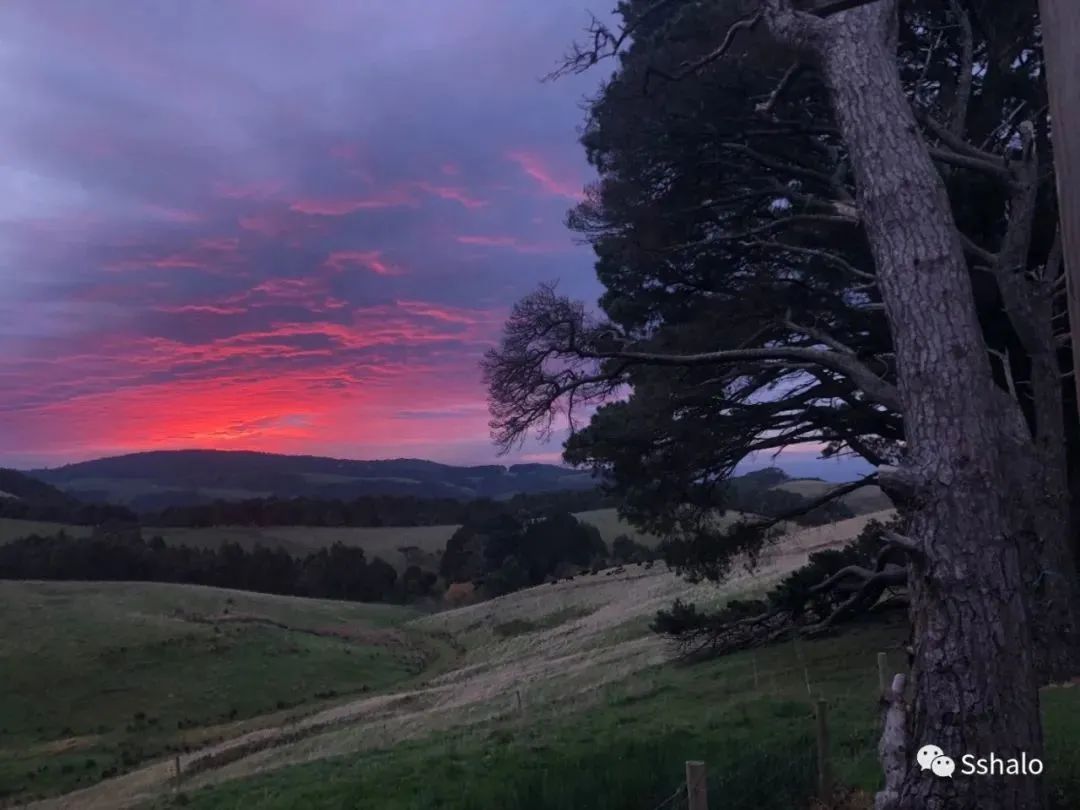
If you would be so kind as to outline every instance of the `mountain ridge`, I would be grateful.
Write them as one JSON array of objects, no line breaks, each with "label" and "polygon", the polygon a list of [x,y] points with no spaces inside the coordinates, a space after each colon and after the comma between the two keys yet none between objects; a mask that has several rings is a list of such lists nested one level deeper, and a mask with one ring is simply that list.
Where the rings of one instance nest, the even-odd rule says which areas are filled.
[{"label": "mountain ridge", "polygon": [[461,466],[414,458],[368,460],[246,451],[190,449],[146,451],[73,463],[57,467],[26,470],[26,474],[82,499],[119,503],[141,510],[225,500],[241,500],[253,497],[309,497],[346,499],[366,495],[413,495],[417,497],[504,498],[516,494],[593,488],[598,484],[590,473],[550,464],[481,465]]}]

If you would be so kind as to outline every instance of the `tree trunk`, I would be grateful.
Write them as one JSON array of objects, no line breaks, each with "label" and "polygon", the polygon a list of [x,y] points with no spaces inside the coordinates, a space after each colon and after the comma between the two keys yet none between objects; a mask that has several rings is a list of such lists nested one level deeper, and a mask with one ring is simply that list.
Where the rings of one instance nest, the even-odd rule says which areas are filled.
[{"label": "tree trunk", "polygon": [[[920,550],[911,566],[909,587],[914,635],[913,698],[907,744],[909,758],[925,743],[939,746],[959,763],[963,754],[1042,757],[1042,737],[1030,623],[1023,591],[1025,558],[1036,538],[1022,531],[1024,498],[1016,499],[1011,478],[1017,457],[1031,458],[1030,435],[1014,402],[994,385],[974,302],[969,275],[945,188],[923,142],[898,75],[896,56],[896,1],[884,0],[822,19],[794,11],[785,0],[767,0],[766,19],[775,36],[814,57],[826,80],[855,174],[859,209],[875,259],[880,290],[893,335],[907,445],[904,471],[917,485],[910,532]],[[1022,777],[937,777],[910,762],[893,807],[905,810],[1033,810],[1044,807],[1038,778]]]},{"label": "tree trunk", "polygon": [[[1080,39],[1080,9],[1074,0],[1039,0],[1040,18],[1044,46],[1055,156],[1055,164],[1067,283],[1068,304],[1074,367],[1080,366],[1080,139],[1076,135],[1080,120],[1080,52],[1075,45]],[[1078,409],[1080,409],[1080,373],[1074,376]]]},{"label": "tree trunk", "polygon": [[1043,683],[1060,680],[1075,673],[1080,647],[1080,603],[1073,546],[1062,377],[1053,326],[1055,276],[1023,273],[1027,266],[1040,183],[1040,166],[1035,144],[1034,126],[1023,134],[1023,157],[1012,164],[1013,186],[1008,205],[1009,223],[994,269],[1008,318],[1030,362],[1030,391],[1033,407],[1033,444],[1026,465],[1018,463],[1013,467],[1014,491],[1027,493],[1030,530],[1038,540],[1030,555],[1027,592],[1031,606],[1035,660]]}]

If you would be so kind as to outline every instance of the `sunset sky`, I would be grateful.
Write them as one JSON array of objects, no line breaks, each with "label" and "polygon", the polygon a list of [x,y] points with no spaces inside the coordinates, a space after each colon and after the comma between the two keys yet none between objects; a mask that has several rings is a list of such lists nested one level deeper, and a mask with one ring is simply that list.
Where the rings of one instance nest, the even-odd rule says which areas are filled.
[{"label": "sunset sky", "polygon": [[[542,281],[558,280],[562,292],[594,303],[600,293],[589,248],[576,243],[562,221],[591,176],[577,138],[586,99],[611,67],[552,83],[541,82],[589,21],[585,0],[6,0],[0,11],[0,466],[43,466],[138,450],[193,447],[317,454],[356,458],[419,457],[452,463],[496,462],[477,360],[496,339],[511,304]],[[560,442],[528,445],[504,462],[560,459]],[[849,472],[789,453],[787,467],[844,479]]]},{"label": "sunset sky", "polygon": [[[561,222],[590,175],[577,136],[584,99],[602,75],[540,83],[588,20],[583,0],[370,0],[4,0],[0,16],[0,464],[51,464],[133,450],[197,446],[371,457],[417,456],[452,462],[493,461],[477,360],[496,337],[510,304],[541,281],[559,279],[562,291],[594,301],[599,293],[588,248],[576,244]],[[555,459],[556,444],[526,449],[521,457]]]}]

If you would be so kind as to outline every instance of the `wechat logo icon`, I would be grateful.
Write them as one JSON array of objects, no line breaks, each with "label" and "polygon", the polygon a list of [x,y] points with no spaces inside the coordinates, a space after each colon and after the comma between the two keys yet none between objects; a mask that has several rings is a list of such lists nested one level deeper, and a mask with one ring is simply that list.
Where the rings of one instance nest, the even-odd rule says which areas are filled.
[{"label": "wechat logo icon", "polygon": [[925,745],[918,752],[916,758],[921,770],[931,770],[936,776],[944,778],[951,778],[956,768],[956,764],[953,759],[945,755],[943,750],[935,745]]}]

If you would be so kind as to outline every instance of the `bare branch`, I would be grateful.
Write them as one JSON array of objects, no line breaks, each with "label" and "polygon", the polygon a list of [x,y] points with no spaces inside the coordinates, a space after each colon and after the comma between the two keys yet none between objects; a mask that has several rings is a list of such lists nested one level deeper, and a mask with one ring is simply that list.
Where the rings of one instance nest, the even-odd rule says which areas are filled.
[{"label": "bare branch", "polygon": [[751,158],[763,166],[785,174],[799,177],[829,186],[833,186],[833,178],[828,174],[787,161],[782,161],[774,157],[766,155],[744,144],[729,142],[719,144],[722,148],[741,153]]},{"label": "bare branch", "polygon": [[877,2],[880,0],[835,0],[810,11],[814,16],[825,18],[830,16]]},{"label": "bare branch", "polygon": [[801,246],[791,245],[777,241],[753,240],[746,243],[754,246],[775,249],[820,259],[836,265],[856,278],[863,279],[876,284],[876,276],[872,273],[861,270],[840,257],[829,251]]},{"label": "bare branch", "polygon": [[685,366],[714,365],[744,361],[786,360],[809,363],[832,369],[847,376],[871,399],[891,409],[900,410],[899,393],[895,386],[878,376],[852,356],[834,351],[782,346],[768,348],[738,349],[683,355],[671,355],[648,352],[581,352],[580,356],[598,359],[614,359],[659,366]]},{"label": "bare branch", "polygon": [[928,151],[931,157],[938,161],[962,168],[966,168],[984,173],[1011,184],[1014,180],[1010,171],[1003,163],[975,157],[957,152],[936,147],[928,147]]},{"label": "bare branch", "polygon": [[856,356],[856,352],[850,347],[823,331],[812,326],[797,324],[789,319],[785,319],[783,324],[793,331],[802,333],[823,344],[829,348],[846,355]]},{"label": "bare branch", "polygon": [[965,252],[992,268],[996,266],[999,258],[997,254],[982,247],[976,243],[965,234],[961,232],[959,234]]},{"label": "bare branch", "polygon": [[649,79],[653,76],[657,76],[667,81],[678,82],[696,74],[704,68],[722,58],[730,49],[740,31],[748,31],[754,29],[764,17],[763,11],[759,11],[754,14],[738,21],[731,25],[718,46],[700,58],[684,62],[673,74],[652,66],[648,67],[646,71],[644,92],[648,92]]},{"label": "bare branch", "polygon": [[961,49],[960,62],[957,74],[957,86],[955,98],[949,121],[949,131],[954,135],[961,138],[965,128],[972,90],[974,54],[974,39],[970,17],[965,9],[960,5],[959,0],[949,0],[950,9],[957,19],[961,32]]},{"label": "bare branch", "polygon": [[960,155],[964,155],[976,160],[1006,167],[1005,161],[1002,156],[971,144],[961,136],[944,125],[925,109],[916,108],[915,113],[920,123],[924,126],[947,148]]},{"label": "bare branch", "polygon": [[925,552],[921,544],[914,539],[891,530],[886,529],[881,533],[888,545],[902,550],[913,557],[919,557],[924,556]]},{"label": "bare branch", "polygon": [[1049,279],[1065,278],[1063,262],[1063,242],[1060,221],[1055,231],[1055,235],[1043,271],[1043,277]]},{"label": "bare branch", "polygon": [[779,100],[786,91],[804,71],[806,66],[801,62],[794,62],[786,71],[777,85],[764,102],[757,104],[754,111],[760,115],[771,116]]},{"label": "bare branch", "polygon": [[657,0],[633,20],[615,32],[601,22],[594,16],[586,30],[586,34],[591,40],[591,45],[584,47],[575,42],[572,50],[564,59],[561,65],[545,77],[546,82],[566,75],[582,73],[602,60],[616,56],[640,25],[655,14],[669,7],[677,5],[680,0]]},{"label": "bare branch", "polygon": [[881,465],[878,469],[878,481],[883,491],[898,505],[910,504],[918,499],[924,484],[912,472],[907,466]]},{"label": "bare branch", "polygon": [[998,351],[988,347],[987,350],[990,355],[995,357],[1000,361],[1007,389],[1012,398],[1019,402],[1019,397],[1016,384],[1013,376],[1008,350]]}]

